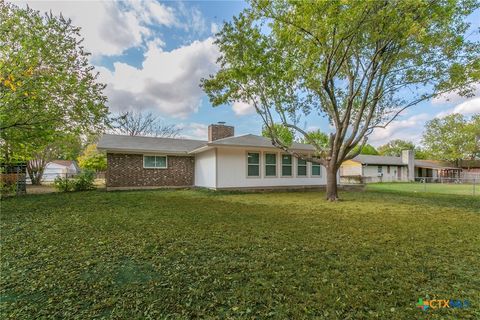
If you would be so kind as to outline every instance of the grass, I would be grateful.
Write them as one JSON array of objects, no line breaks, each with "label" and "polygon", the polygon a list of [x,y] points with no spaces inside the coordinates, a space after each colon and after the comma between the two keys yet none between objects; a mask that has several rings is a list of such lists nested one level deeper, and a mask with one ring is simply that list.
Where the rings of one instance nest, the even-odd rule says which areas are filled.
[{"label": "grass", "polygon": [[[189,319],[193,318],[246,319],[302,319],[307,318],[340,319],[478,319],[480,315],[480,203],[476,197],[370,191],[362,193],[342,193],[343,202],[335,203],[324,202],[322,194],[314,192],[243,194],[184,190],[180,191],[93,192],[42,194],[2,200],[1,223],[1,311],[3,319],[63,318],[80,319]],[[470,308],[421,311],[414,306],[418,298],[470,300]]]},{"label": "grass", "polygon": [[[377,191],[389,191],[398,192],[431,193],[445,194],[460,195],[474,195],[473,184],[466,184],[428,183],[426,184],[418,182],[416,183],[403,183],[395,182],[393,183],[379,183],[369,184],[368,187],[370,190]],[[475,186],[475,196],[480,197],[480,180]]]}]

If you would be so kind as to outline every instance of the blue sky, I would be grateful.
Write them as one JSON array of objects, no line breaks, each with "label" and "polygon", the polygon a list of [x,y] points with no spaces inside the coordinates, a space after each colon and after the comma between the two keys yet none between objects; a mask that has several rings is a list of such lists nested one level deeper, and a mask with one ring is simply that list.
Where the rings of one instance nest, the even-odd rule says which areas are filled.
[{"label": "blue sky", "polygon": [[[130,110],[151,111],[161,116],[167,124],[175,124],[181,128],[183,137],[205,139],[208,124],[223,121],[235,126],[236,134],[261,133],[261,121],[249,105],[241,103],[213,108],[198,85],[201,78],[215,72],[216,68],[215,61],[219,53],[213,42],[213,35],[223,22],[229,20],[247,5],[242,1],[204,1],[160,2],[155,0],[141,1],[130,0],[118,2],[80,1],[27,1],[22,3],[41,11],[50,11],[71,18],[74,24],[81,27],[86,49],[92,53],[91,61],[100,73],[100,80],[108,84],[106,92],[109,99],[109,107],[112,112]],[[406,112],[388,128],[378,130],[371,135],[370,142],[375,146],[396,138],[419,141],[425,121],[453,112],[469,115],[480,112],[480,84],[475,98],[465,99],[452,95],[417,105]],[[311,117],[305,124],[305,128],[319,128],[327,132],[329,128],[325,120]],[[478,35],[480,13],[476,12],[469,19]]]}]

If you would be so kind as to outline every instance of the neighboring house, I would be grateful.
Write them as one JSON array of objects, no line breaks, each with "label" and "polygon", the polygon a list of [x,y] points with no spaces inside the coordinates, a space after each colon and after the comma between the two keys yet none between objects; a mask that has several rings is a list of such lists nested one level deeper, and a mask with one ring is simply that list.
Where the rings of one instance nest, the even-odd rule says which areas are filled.
[{"label": "neighboring house", "polygon": [[[235,137],[233,127],[221,123],[208,126],[208,141],[170,138],[141,137],[117,135],[103,135],[96,148],[107,153],[106,185],[108,190],[137,188],[178,187],[203,187],[213,189],[269,189],[274,188],[317,187],[326,185],[326,173],[324,167],[298,159],[287,154],[272,145],[270,139],[250,134]],[[314,151],[312,146],[295,142],[292,149],[307,155]]]},{"label": "neighboring house", "polygon": [[463,168],[462,169],[462,176],[463,178],[472,179],[480,179],[480,160],[460,160],[459,163],[459,167]]},{"label": "neighboring house", "polygon": [[[68,173],[68,176],[72,176],[80,172],[80,170],[76,162],[72,160],[54,160],[47,163],[43,173],[42,182],[52,182],[58,177],[65,177]],[[29,177],[27,173],[27,183],[31,182]]]},{"label": "neighboring house", "polygon": [[373,182],[385,182],[402,181],[406,182],[426,178],[431,178],[432,183],[435,179],[442,178],[457,178],[462,170],[442,162],[430,160],[414,160],[414,151],[408,150],[404,150],[401,157],[389,156],[365,155],[359,155],[353,159],[344,162],[340,168],[340,172],[341,182],[351,183],[356,182],[362,182],[366,183]]}]

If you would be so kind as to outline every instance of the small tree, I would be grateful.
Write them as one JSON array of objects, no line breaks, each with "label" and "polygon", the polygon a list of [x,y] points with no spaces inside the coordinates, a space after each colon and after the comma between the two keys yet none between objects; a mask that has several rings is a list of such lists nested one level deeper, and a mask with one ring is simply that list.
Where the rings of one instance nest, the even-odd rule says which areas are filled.
[{"label": "small tree", "polygon": [[121,134],[124,134],[132,136],[142,136],[165,137],[176,137],[182,130],[174,125],[168,125],[164,124],[159,116],[154,116],[151,112],[147,113],[129,111],[118,114],[111,119],[111,126],[114,132]]},{"label": "small tree", "polygon": [[97,150],[96,144],[89,144],[85,149],[81,156],[77,158],[80,168],[98,172],[99,171],[105,171],[107,167],[107,161],[106,154]]},{"label": "small tree", "polygon": [[[214,106],[237,102],[251,103],[262,119],[275,146],[296,157],[324,165],[327,171],[327,200],[337,200],[337,171],[343,161],[355,157],[362,148],[355,150],[356,145],[365,145],[369,136],[375,128],[386,127],[404,110],[444,92],[458,89],[464,95],[473,93],[471,84],[479,78],[479,41],[471,42],[464,35],[469,27],[464,18],[480,5],[474,1],[310,1],[251,1],[251,6],[225,25],[217,35],[216,43],[221,53],[219,60],[220,70],[216,75],[202,81],[202,85]],[[330,135],[328,149],[318,145],[300,125],[310,115],[324,115],[334,129]],[[316,151],[310,158],[297,153],[277,135],[277,125],[283,126],[302,136],[315,147]]]}]

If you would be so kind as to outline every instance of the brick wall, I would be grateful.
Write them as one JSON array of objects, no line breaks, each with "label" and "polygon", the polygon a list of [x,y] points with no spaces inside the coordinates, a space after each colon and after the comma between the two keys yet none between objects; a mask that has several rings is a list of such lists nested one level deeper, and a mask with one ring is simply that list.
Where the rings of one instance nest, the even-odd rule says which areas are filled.
[{"label": "brick wall", "polygon": [[229,126],[218,124],[213,124],[208,126],[208,141],[211,142],[220,139],[234,136],[234,128],[233,126]]},{"label": "brick wall", "polygon": [[183,186],[193,186],[194,182],[194,157],[186,156],[167,156],[167,169],[147,169],[143,168],[143,155],[139,154],[125,154],[107,153],[106,187],[132,187]]}]

